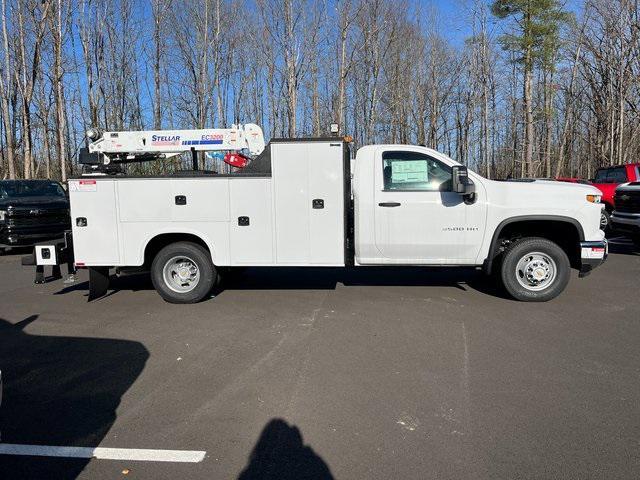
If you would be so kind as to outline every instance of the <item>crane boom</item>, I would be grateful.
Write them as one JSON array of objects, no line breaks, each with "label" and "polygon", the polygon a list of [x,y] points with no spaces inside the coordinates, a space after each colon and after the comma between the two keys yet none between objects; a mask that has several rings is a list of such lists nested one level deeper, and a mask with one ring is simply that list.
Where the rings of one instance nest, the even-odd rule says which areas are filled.
[{"label": "crane boom", "polygon": [[90,129],[87,133],[88,138],[93,141],[89,145],[84,159],[80,163],[96,165],[107,165],[113,161],[120,162],[140,160],[149,160],[167,158],[187,152],[208,151],[228,151],[239,152],[247,149],[251,155],[259,155],[265,148],[264,136],[261,128],[253,123],[243,125],[234,125],[228,129],[167,130],[132,131],[106,132],[102,133],[95,129]]}]

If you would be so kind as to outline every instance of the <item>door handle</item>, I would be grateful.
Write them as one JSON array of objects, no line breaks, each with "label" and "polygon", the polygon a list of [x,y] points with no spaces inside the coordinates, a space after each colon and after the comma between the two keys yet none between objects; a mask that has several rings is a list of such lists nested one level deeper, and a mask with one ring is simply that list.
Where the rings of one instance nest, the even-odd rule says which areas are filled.
[{"label": "door handle", "polygon": [[397,207],[401,206],[401,203],[397,202],[384,202],[377,204],[381,207]]}]

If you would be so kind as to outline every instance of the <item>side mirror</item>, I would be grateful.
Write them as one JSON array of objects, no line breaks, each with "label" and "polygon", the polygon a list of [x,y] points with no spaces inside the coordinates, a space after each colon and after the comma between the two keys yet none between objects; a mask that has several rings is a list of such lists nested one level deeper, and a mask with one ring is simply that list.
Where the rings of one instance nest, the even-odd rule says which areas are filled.
[{"label": "side mirror", "polygon": [[466,196],[470,195],[475,193],[475,185],[468,175],[468,170],[466,166],[457,165],[452,167],[452,191],[461,195]]}]

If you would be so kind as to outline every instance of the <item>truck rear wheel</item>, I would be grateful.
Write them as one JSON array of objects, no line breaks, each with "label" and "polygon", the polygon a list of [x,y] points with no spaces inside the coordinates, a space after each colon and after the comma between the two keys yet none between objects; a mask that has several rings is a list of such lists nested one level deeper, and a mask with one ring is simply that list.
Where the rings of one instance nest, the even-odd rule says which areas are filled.
[{"label": "truck rear wheel", "polygon": [[217,275],[216,270],[206,249],[197,244],[188,242],[177,242],[169,245],[160,250],[153,260],[151,268],[151,279],[156,290],[165,301],[172,303],[196,303],[206,297],[213,288]]},{"label": "truck rear wheel", "polygon": [[518,240],[512,243],[505,252],[501,267],[501,280],[507,292],[518,301],[544,302],[553,299],[565,289],[568,283],[570,275],[570,263],[566,253],[555,243],[543,238],[532,237]]}]

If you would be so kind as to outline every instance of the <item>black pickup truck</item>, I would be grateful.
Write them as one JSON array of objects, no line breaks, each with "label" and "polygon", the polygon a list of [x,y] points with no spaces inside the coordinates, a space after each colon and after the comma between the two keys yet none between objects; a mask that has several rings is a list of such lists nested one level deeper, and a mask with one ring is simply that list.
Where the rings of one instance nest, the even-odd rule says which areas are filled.
[{"label": "black pickup truck", "polygon": [[640,182],[630,182],[632,183],[622,184],[616,188],[614,198],[615,209],[611,216],[611,223],[614,231],[624,234],[630,238],[639,249],[640,247]]},{"label": "black pickup truck", "polygon": [[0,180],[0,253],[8,248],[22,246],[30,246],[40,242],[62,237],[65,230],[70,229],[69,203],[65,191],[59,183],[48,180]]}]

